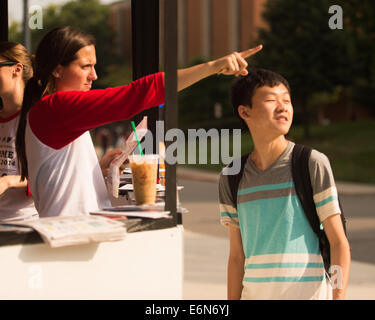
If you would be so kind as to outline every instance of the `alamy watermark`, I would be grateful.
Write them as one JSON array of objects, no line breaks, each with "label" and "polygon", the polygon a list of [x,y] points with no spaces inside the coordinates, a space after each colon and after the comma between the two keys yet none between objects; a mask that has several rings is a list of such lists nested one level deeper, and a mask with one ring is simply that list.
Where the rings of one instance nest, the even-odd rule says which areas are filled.
[{"label": "alamy watermark", "polygon": [[[224,169],[223,174],[228,175],[235,175],[240,171],[241,161],[241,129],[220,129],[212,128],[207,131],[204,129],[187,129],[187,136],[181,129],[173,128],[165,132],[164,121],[156,121],[156,150],[153,151],[154,137],[151,131],[147,130],[144,139],[141,143],[142,148],[146,154],[159,153],[159,142],[168,142],[165,152],[165,162],[172,165],[177,164],[221,164],[227,165],[233,162],[233,165]],[[208,153],[209,148],[208,139],[210,139],[210,152]],[[230,146],[232,146],[232,156],[230,153]],[[134,153],[139,153],[137,148]]]},{"label": "alamy watermark", "polygon": [[41,266],[37,265],[33,265],[28,268],[28,276],[29,274],[28,281],[28,287],[32,290],[41,290],[43,286],[43,271]]},{"label": "alamy watermark", "polygon": [[332,14],[328,22],[329,28],[333,30],[339,29],[342,30],[343,28],[343,10],[341,6],[339,5],[333,5],[329,7],[328,13]]},{"label": "alamy watermark", "polygon": [[42,7],[39,5],[31,5],[29,9],[29,19],[28,24],[29,28],[33,30],[38,29],[43,29],[43,16]]},{"label": "alamy watermark", "polygon": [[331,274],[330,279],[332,289],[339,289],[339,290],[343,289],[343,281],[342,270],[341,266],[337,265],[331,265],[329,269],[329,273]]},{"label": "alamy watermark", "polygon": [[[29,20],[28,22],[29,28],[33,30],[38,29],[43,29],[43,10],[41,6],[39,5],[32,5],[29,9]],[[343,10],[341,6],[339,5],[333,5],[329,7],[328,13],[332,14],[328,22],[329,28],[333,30],[339,29],[343,30]]]}]

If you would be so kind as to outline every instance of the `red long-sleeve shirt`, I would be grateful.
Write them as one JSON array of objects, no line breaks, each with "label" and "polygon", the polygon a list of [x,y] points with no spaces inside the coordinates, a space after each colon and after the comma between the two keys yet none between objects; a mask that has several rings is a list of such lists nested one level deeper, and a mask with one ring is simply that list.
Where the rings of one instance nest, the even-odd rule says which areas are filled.
[{"label": "red long-sleeve shirt", "polygon": [[73,215],[87,214],[91,211],[110,205],[104,181],[90,135],[88,131],[99,126],[112,122],[129,119],[138,113],[148,108],[164,103],[164,81],[162,72],[139,79],[126,86],[101,90],[81,91],[60,91],[44,97],[33,106],[29,113],[28,121],[25,138],[28,163],[30,189],[40,216]]}]

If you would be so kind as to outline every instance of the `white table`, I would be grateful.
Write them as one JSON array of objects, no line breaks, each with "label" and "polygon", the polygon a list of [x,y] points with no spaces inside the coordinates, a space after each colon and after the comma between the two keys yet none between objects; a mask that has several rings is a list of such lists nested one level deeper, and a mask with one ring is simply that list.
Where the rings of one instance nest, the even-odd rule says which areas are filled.
[{"label": "white table", "polygon": [[106,242],[50,249],[45,243],[30,244],[24,243],[0,246],[1,271],[0,276],[0,299],[167,299],[182,299],[183,289],[183,225],[178,225],[174,227],[157,230],[128,233],[124,240],[116,242]]}]

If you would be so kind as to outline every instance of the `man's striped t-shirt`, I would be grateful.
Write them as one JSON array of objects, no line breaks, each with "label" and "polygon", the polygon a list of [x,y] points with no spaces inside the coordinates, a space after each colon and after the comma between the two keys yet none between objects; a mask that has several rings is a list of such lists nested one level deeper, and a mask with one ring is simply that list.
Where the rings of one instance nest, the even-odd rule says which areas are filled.
[{"label": "man's striped t-shirt", "polygon": [[[325,274],[324,266],[319,247],[318,238],[311,228],[296,194],[292,176],[291,160],[294,143],[290,142],[282,154],[269,168],[264,171],[259,170],[249,157],[247,161],[239,187],[237,199],[237,211],[233,202],[228,182],[228,177],[222,174],[219,183],[219,193],[221,220],[222,225],[231,225],[240,228],[245,259],[242,299],[332,299],[332,289]],[[309,163],[309,167],[314,198],[319,218],[321,222],[331,215],[341,213],[338,202],[337,192],[328,157],[313,149]]]}]

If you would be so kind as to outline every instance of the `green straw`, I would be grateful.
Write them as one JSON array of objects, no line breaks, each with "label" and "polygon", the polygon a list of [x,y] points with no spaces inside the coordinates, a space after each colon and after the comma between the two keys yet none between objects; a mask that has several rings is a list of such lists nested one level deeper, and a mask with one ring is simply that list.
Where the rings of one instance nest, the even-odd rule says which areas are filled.
[{"label": "green straw", "polygon": [[135,124],[134,121],[131,121],[131,123],[133,130],[134,131],[138,146],[138,148],[140,152],[140,153],[143,157],[143,151],[141,147],[140,140],[139,142],[138,136],[136,130]]}]

